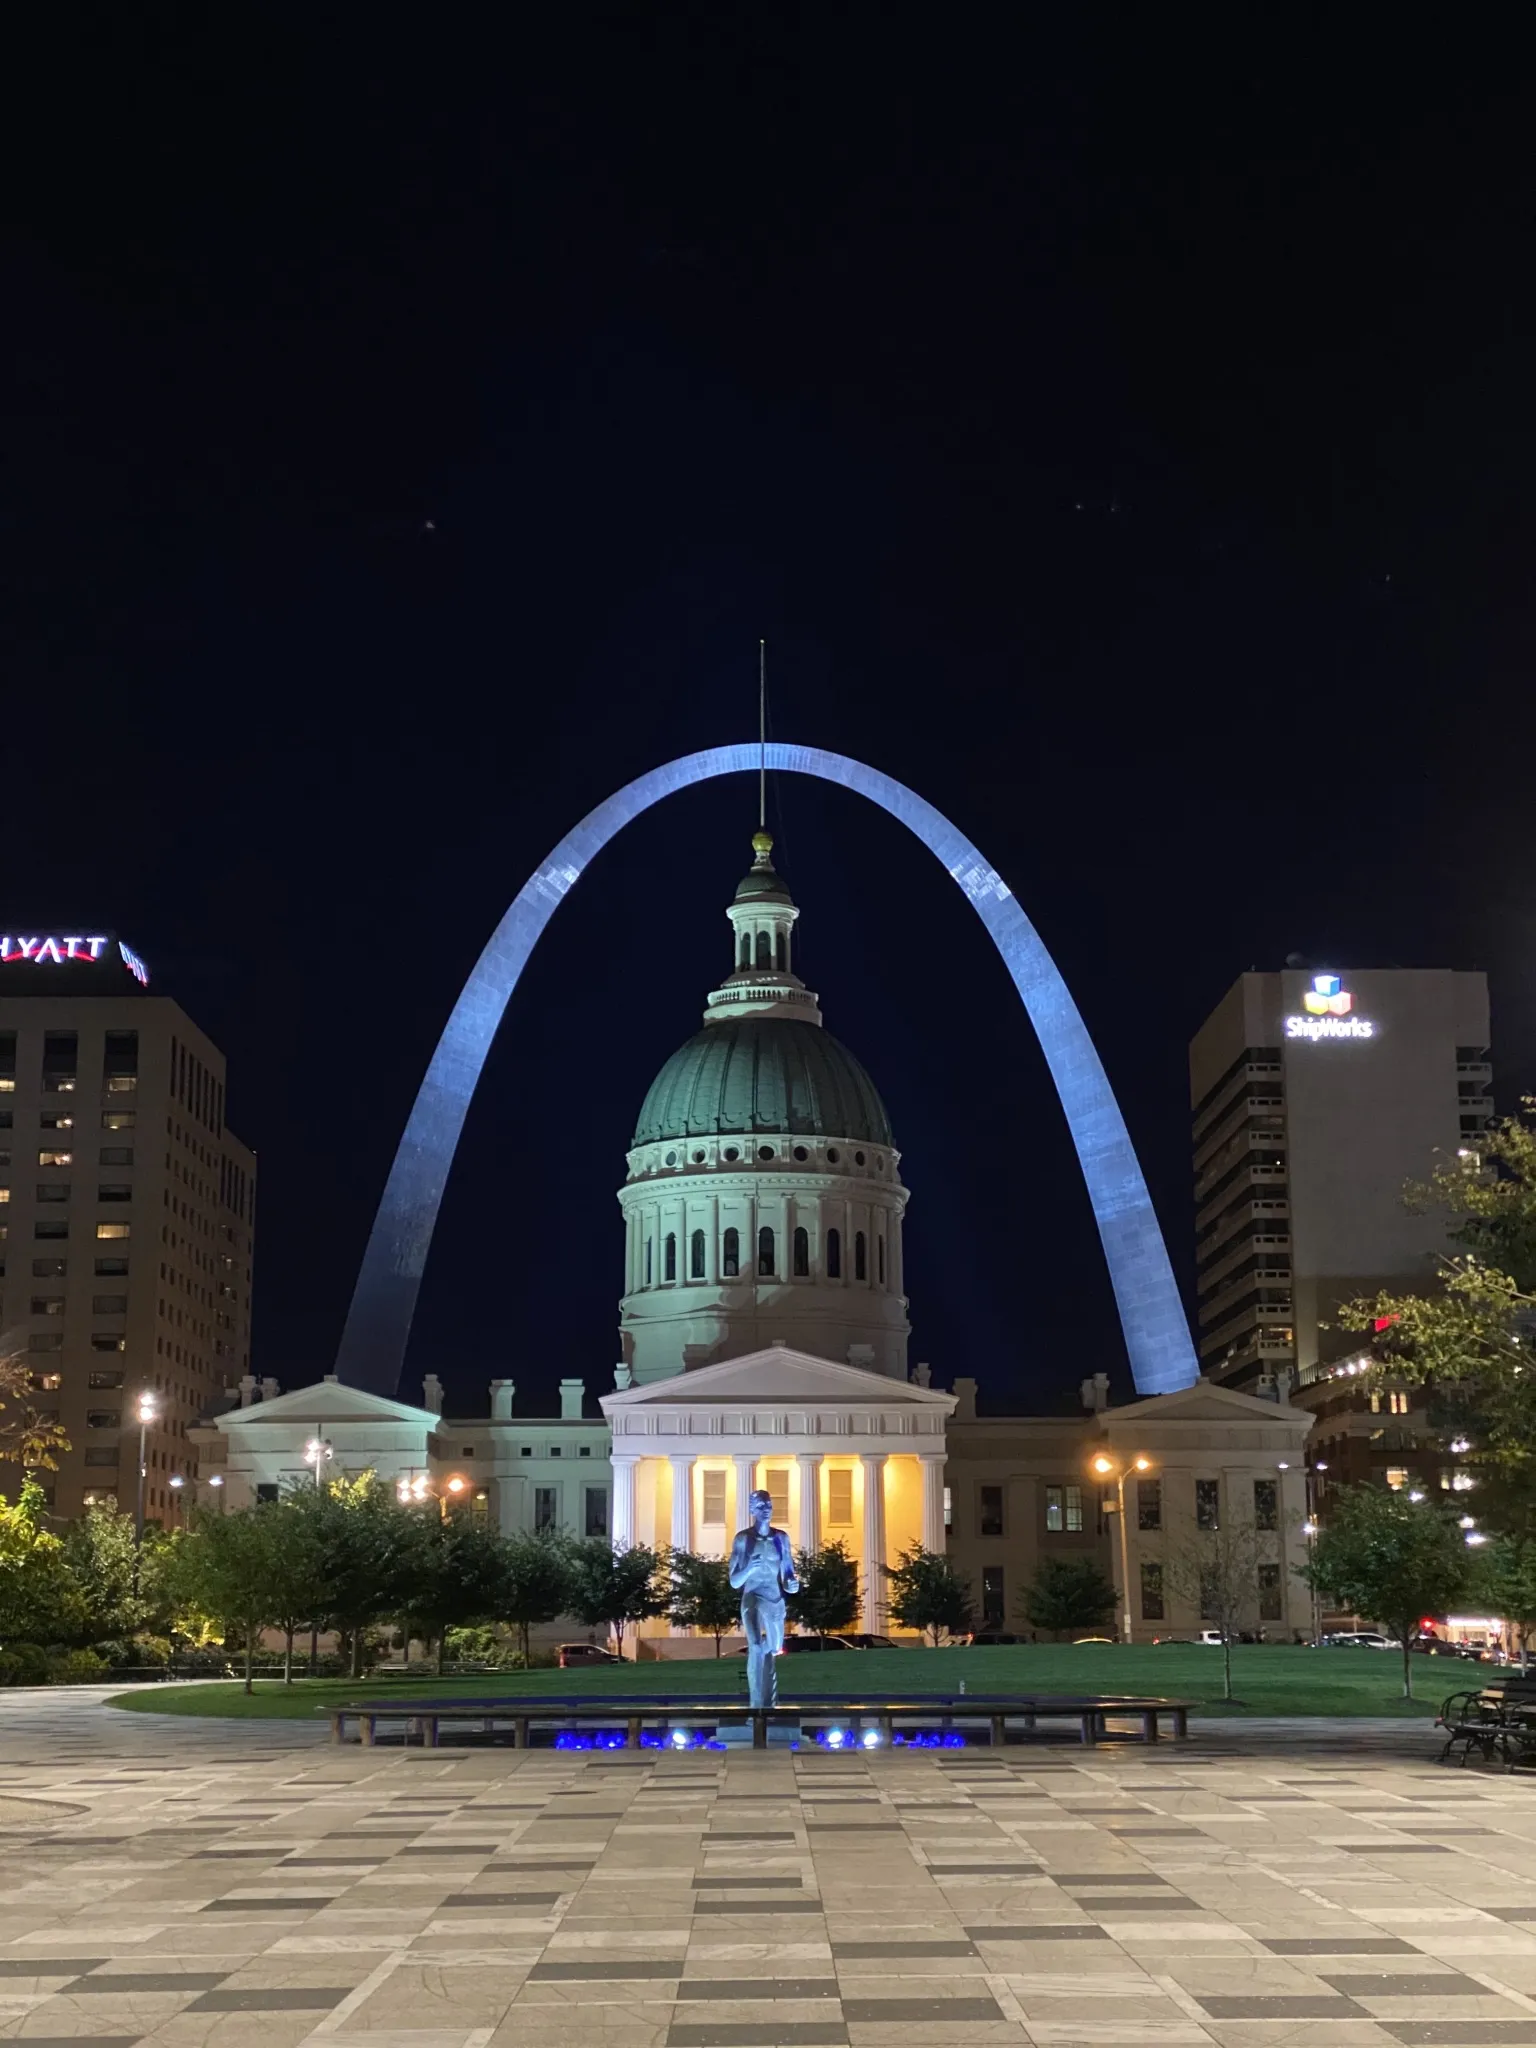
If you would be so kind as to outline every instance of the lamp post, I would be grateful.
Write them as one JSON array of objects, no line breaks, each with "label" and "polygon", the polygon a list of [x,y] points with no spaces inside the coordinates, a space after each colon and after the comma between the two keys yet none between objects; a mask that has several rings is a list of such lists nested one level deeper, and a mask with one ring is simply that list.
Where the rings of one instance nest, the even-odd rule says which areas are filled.
[{"label": "lamp post", "polygon": [[1092,1460],[1092,1470],[1103,1478],[1114,1474],[1116,1487],[1116,1510],[1119,1518],[1122,1612],[1121,1623],[1123,1640],[1127,1645],[1133,1641],[1133,1625],[1129,1563],[1129,1547],[1125,1500],[1126,1479],[1131,1472],[1142,1473],[1151,1470],[1151,1461],[1143,1455],[1136,1456],[1129,1465],[1122,1464],[1117,1468],[1113,1460],[1101,1454]]},{"label": "lamp post", "polygon": [[137,1416],[139,1427],[138,1471],[136,1501],[133,1585],[136,1599],[139,1591],[140,1565],[145,1519],[147,1465],[146,1430],[156,1416],[158,1408],[157,1398],[150,1390],[144,1390],[137,1400]]},{"label": "lamp post", "polygon": [[216,1490],[220,1514],[224,1513],[224,1477],[220,1474],[214,1474],[209,1477],[208,1483],[209,1487]]},{"label": "lamp post", "polygon": [[333,1447],[328,1441],[317,1437],[310,1440],[306,1446],[305,1461],[313,1466],[315,1478],[315,1489],[318,1495],[321,1489],[323,1469],[333,1457]]}]

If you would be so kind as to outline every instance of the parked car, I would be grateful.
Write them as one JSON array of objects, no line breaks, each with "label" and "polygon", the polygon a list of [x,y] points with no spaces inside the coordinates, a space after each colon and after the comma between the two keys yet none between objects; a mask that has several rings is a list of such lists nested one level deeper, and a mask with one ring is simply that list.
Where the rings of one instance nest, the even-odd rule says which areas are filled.
[{"label": "parked car", "polygon": [[561,1669],[598,1665],[615,1665],[624,1662],[622,1658],[594,1643],[583,1642],[563,1644],[558,1647],[558,1664]]},{"label": "parked car", "polygon": [[1403,1646],[1400,1640],[1379,1632],[1369,1631],[1344,1631],[1326,1635],[1321,1639],[1324,1647],[1349,1647],[1382,1650],[1401,1651]]},{"label": "parked car", "polygon": [[895,1649],[902,1646],[886,1635],[873,1633],[845,1633],[839,1637],[839,1641],[854,1649]]},{"label": "parked car", "polygon": [[863,1646],[852,1638],[830,1634],[793,1633],[785,1636],[784,1651],[788,1654],[856,1649]]}]

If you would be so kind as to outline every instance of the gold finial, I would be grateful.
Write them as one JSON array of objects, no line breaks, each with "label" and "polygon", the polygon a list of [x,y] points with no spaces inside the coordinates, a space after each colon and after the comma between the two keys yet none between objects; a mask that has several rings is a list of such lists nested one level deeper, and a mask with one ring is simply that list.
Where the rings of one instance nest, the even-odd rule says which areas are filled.
[{"label": "gold finial", "polygon": [[760,828],[751,838],[755,857],[754,865],[764,867],[769,865],[774,843],[772,836],[765,830]]}]

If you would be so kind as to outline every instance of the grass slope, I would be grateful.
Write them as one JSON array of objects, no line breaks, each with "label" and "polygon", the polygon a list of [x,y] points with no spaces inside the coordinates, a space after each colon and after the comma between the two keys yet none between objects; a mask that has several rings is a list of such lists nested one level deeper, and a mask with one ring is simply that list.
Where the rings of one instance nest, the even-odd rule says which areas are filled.
[{"label": "grass slope", "polygon": [[[1221,1653],[1196,1646],[1034,1645],[969,1649],[848,1652],[787,1659],[780,1663],[780,1700],[808,1694],[905,1694],[957,1691],[962,1678],[970,1692],[1141,1693],[1191,1699],[1207,1712],[1326,1716],[1432,1715],[1448,1692],[1478,1684],[1480,1668],[1443,1659],[1414,1658],[1414,1702],[1400,1699],[1401,1657],[1391,1653],[1270,1646],[1233,1648],[1233,1704],[1221,1699]],[[417,1680],[259,1682],[249,1698],[236,1683],[173,1687],[146,1686],[116,1697],[112,1704],[137,1712],[237,1718],[307,1718],[334,1705],[378,1695],[400,1698],[734,1694],[745,1697],[745,1660],[728,1657],[567,1671],[545,1670],[441,1681]]]}]

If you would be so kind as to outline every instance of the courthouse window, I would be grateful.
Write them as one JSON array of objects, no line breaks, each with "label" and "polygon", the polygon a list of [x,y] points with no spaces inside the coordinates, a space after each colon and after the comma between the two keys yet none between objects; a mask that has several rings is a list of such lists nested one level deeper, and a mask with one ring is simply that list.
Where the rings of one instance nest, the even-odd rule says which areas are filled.
[{"label": "courthouse window", "polygon": [[1143,1561],[1140,1566],[1141,1618],[1145,1620],[1163,1620],[1165,1616],[1162,1563],[1157,1561]]},{"label": "courthouse window", "polygon": [[979,1533],[985,1537],[1000,1537],[1003,1533],[1003,1488],[999,1486],[981,1486],[979,1490]]},{"label": "courthouse window", "polygon": [[1212,1479],[1197,1479],[1195,1483],[1196,1515],[1197,1527],[1202,1530],[1214,1531],[1219,1528],[1220,1514],[1220,1490],[1219,1481]]},{"label": "courthouse window", "polygon": [[1081,1532],[1083,1525],[1082,1490],[1077,1484],[1045,1487],[1045,1524],[1047,1532]]},{"label": "courthouse window", "polygon": [[828,1473],[828,1524],[840,1527],[851,1526],[853,1519],[853,1474],[851,1470],[833,1468]]},{"label": "courthouse window", "polygon": [[1283,1618],[1283,1606],[1280,1567],[1277,1563],[1262,1563],[1258,1568],[1259,1618],[1264,1621],[1276,1621]]},{"label": "courthouse window", "polygon": [[[1139,1480],[1137,1484],[1137,1524],[1140,1531],[1156,1531],[1162,1529],[1162,1487],[1160,1481]],[[1161,1618],[1147,1616],[1143,1618]]]},{"label": "courthouse window", "polygon": [[1278,1482],[1270,1479],[1259,1479],[1254,1481],[1254,1512],[1255,1528],[1264,1531],[1274,1531],[1279,1527]]},{"label": "courthouse window", "polygon": [[723,1527],[726,1517],[726,1475],[724,1471],[706,1469],[702,1475],[702,1496],[701,1519],[704,1524]]},{"label": "courthouse window", "polygon": [[773,1519],[776,1524],[787,1525],[789,1518],[789,1473],[787,1468],[770,1468],[765,1475],[765,1486],[771,1497]]}]

